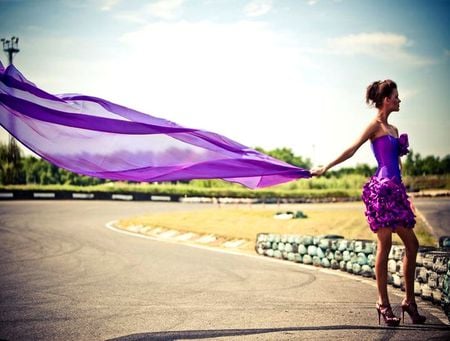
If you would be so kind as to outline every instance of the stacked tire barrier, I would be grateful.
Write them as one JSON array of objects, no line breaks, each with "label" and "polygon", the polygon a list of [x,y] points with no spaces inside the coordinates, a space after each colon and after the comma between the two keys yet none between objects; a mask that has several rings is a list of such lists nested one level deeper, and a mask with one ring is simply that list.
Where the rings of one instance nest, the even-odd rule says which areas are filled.
[{"label": "stacked tire barrier", "polygon": [[[375,278],[376,242],[368,240],[350,240],[338,235],[311,236],[307,235],[284,235],[264,233],[257,234],[255,249],[258,254],[266,256],[314,266],[344,271],[356,275]],[[450,237],[443,237],[439,243],[439,247],[428,247],[420,248],[417,257],[417,263],[415,275],[415,284],[414,288],[415,294],[425,300],[442,306],[450,322]],[[399,245],[393,245],[390,251],[388,263],[388,283],[397,288],[404,290],[403,266],[404,247]]]}]

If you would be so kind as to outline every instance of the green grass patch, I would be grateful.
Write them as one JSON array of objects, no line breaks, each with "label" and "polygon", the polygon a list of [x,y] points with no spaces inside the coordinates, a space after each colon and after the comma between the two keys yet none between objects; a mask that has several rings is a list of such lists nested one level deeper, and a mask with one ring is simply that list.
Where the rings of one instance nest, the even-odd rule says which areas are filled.
[{"label": "green grass patch", "polygon": [[[32,184],[22,185],[0,185],[0,190],[24,190],[51,191],[100,192],[128,193],[133,192],[165,195],[215,197],[274,198],[303,198],[307,199],[338,198],[360,199],[362,185],[369,179],[362,175],[352,174],[340,177],[301,179],[263,189],[251,190],[240,185],[220,180],[194,180],[189,183],[129,183],[117,181],[93,186],[80,186],[63,184],[47,185]],[[435,189],[450,189],[450,175],[404,177],[405,185],[412,190]]]}]

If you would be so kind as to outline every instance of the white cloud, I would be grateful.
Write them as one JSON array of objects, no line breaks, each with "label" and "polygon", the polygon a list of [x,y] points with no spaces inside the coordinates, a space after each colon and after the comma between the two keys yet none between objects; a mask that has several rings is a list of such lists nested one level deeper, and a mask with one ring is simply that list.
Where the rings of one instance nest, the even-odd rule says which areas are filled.
[{"label": "white cloud", "polygon": [[125,12],[121,12],[114,15],[114,18],[120,21],[141,24],[146,23],[147,21],[142,15],[142,14],[138,12],[134,12],[129,11]]},{"label": "white cloud", "polygon": [[[126,69],[121,72],[121,83],[133,90],[129,98],[120,98],[120,103],[172,120],[180,124],[218,132],[247,145],[259,144],[268,148],[286,145],[294,147],[310,146],[312,137],[305,133],[299,137],[299,127],[292,123],[302,114],[318,117],[324,105],[314,100],[323,94],[323,89],[316,89],[308,83],[304,71],[313,69],[312,63],[296,45],[285,36],[276,33],[266,24],[255,21],[244,21],[231,24],[221,24],[208,21],[196,22],[179,21],[175,22],[163,21],[149,24],[120,38],[127,51]],[[117,84],[112,84],[110,89],[103,89],[119,97]],[[266,138],[274,128],[276,132],[271,138]],[[248,131],[244,135],[239,127]]]},{"label": "white cloud", "polygon": [[[319,4],[319,0],[306,0],[306,3],[311,6],[313,6],[317,4],[318,2]],[[340,3],[344,0],[332,0],[332,2],[336,3]]]},{"label": "white cloud", "polygon": [[177,18],[180,14],[181,10],[184,0],[159,0],[146,6],[146,9],[152,16],[168,20]]},{"label": "white cloud", "polygon": [[369,48],[370,52],[376,49],[385,49],[387,52],[391,49],[398,49],[404,47],[407,43],[407,39],[405,36],[388,33],[362,33],[358,34],[354,34],[332,39],[330,42],[331,47],[335,48],[339,52],[347,54],[354,54],[365,53]]},{"label": "white cloud", "polygon": [[400,97],[402,101],[406,101],[418,96],[420,93],[421,92],[417,89],[408,88],[407,86],[402,86],[402,87],[399,93],[399,97]]},{"label": "white cloud", "polygon": [[245,6],[244,11],[247,16],[254,17],[261,16],[267,14],[272,8],[272,1],[270,0],[254,0],[249,3]]},{"label": "white cloud", "polygon": [[328,44],[329,52],[342,55],[366,55],[373,58],[404,63],[404,64],[420,66],[434,63],[433,60],[415,55],[407,50],[414,44],[408,38],[402,35],[391,33],[376,32],[372,33],[365,33],[353,34],[329,40]]},{"label": "white cloud", "polygon": [[[134,23],[143,24],[148,22],[149,17],[153,17],[166,20],[170,20],[177,19],[181,16],[182,12],[182,7],[185,1],[186,0],[159,0],[143,6],[137,10],[130,10],[117,12],[114,16],[114,18],[121,21]],[[119,0],[105,0],[108,1],[121,1]]]},{"label": "white cloud", "polygon": [[103,11],[109,11],[121,1],[119,0],[102,0],[100,9]]},{"label": "white cloud", "polygon": [[70,0],[60,0],[64,5],[65,7],[77,9],[93,9],[91,8],[99,9],[103,11],[109,11],[113,9],[118,3],[122,1],[123,0],[80,0],[76,1]]}]

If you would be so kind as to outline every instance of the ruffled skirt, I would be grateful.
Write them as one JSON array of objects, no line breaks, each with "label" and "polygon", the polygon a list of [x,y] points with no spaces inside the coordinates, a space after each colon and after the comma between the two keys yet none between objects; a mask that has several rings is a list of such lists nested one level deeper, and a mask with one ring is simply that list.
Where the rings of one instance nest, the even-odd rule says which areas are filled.
[{"label": "ruffled skirt", "polygon": [[406,193],[406,189],[402,182],[398,180],[386,178],[379,178],[374,176],[363,186],[362,199],[365,204],[366,208],[365,214],[369,225],[372,231],[375,232],[382,227],[388,227],[394,229],[402,226],[409,228],[413,228],[415,224],[415,216],[411,208],[410,202]]}]

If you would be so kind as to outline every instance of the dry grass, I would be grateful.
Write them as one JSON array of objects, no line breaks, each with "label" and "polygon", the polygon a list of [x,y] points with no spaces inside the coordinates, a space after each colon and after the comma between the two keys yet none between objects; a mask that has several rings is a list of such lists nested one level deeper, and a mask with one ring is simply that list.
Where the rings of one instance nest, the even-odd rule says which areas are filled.
[{"label": "dry grass", "polygon": [[[362,203],[357,202],[353,203],[314,204],[292,205],[242,205],[201,208],[199,210],[152,214],[147,216],[135,217],[121,220],[119,224],[123,226],[134,225],[144,225],[152,227],[159,227],[203,234],[214,234],[232,239],[236,238],[241,239],[255,240],[257,234],[263,232],[282,234],[316,235],[337,234],[349,239],[365,239],[376,240],[376,235],[370,231],[364,216]],[[421,245],[435,245],[436,241],[422,220],[418,217],[415,231]],[[304,212],[308,217],[303,219],[279,220],[273,218],[275,213],[281,211],[298,211]],[[395,234],[394,241],[401,242]]]}]

